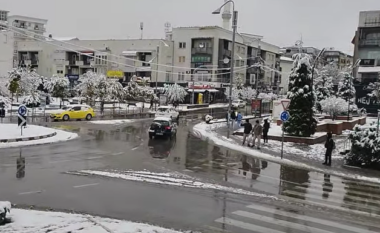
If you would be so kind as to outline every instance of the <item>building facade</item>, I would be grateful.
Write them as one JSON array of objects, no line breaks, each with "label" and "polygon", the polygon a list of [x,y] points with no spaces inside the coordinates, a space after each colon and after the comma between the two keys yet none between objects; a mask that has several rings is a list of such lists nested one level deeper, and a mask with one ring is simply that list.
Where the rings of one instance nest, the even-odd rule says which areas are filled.
[{"label": "building facade", "polygon": [[280,83],[280,88],[279,93],[285,95],[289,90],[289,77],[292,71],[293,67],[293,59],[288,57],[283,56],[279,59],[281,60],[280,65],[281,76]]},{"label": "building facade", "polygon": [[361,59],[359,66],[355,71],[354,74],[358,82],[355,86],[357,93],[357,106],[366,108],[369,113],[377,113],[377,109],[379,108],[379,104],[368,98],[368,93],[371,91],[367,89],[368,84],[372,82],[378,82],[380,73],[380,11],[364,11],[359,13],[359,23],[353,40],[352,41],[355,47],[354,54],[354,61]]},{"label": "building facade", "polygon": [[353,64],[353,56],[346,54],[340,51],[333,49],[335,48],[329,48],[331,49],[327,49],[322,55],[322,58],[326,65],[327,64],[332,63],[336,64],[336,65],[339,70],[343,70]]},{"label": "building facade", "polygon": [[258,78],[258,87],[266,86],[270,87],[274,86],[278,83],[279,75],[275,75],[276,72],[266,69],[262,69],[252,66],[258,62],[265,63],[264,65],[273,69],[279,68],[279,47],[262,41],[262,37],[248,34],[236,34],[235,57],[232,59],[232,31],[216,26],[207,26],[205,27],[183,27],[173,28],[172,31],[167,33],[167,39],[174,42],[174,71],[175,75],[174,78],[178,82],[190,82],[193,80],[199,82],[212,82],[219,86],[225,85],[229,83],[230,62],[234,62],[235,66],[235,78],[239,77],[248,85],[256,86],[256,75]]}]

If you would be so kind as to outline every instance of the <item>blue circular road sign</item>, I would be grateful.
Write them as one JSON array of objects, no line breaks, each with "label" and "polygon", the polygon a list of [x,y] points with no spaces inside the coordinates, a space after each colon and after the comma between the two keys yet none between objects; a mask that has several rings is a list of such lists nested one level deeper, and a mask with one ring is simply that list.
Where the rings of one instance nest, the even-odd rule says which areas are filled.
[{"label": "blue circular road sign", "polygon": [[25,116],[27,112],[27,109],[25,105],[20,105],[18,109],[18,114],[22,116]]},{"label": "blue circular road sign", "polygon": [[283,111],[280,115],[281,122],[282,120],[284,122],[289,120],[290,116],[289,112],[287,111]]}]

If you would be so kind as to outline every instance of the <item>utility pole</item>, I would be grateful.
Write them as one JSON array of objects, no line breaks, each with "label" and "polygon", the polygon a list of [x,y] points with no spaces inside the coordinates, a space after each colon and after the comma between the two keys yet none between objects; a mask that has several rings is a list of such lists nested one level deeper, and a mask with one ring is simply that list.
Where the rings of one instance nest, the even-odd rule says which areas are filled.
[{"label": "utility pole", "polygon": [[[157,97],[158,95],[158,78],[159,62],[159,45],[158,43],[156,50],[156,58],[157,56],[156,61],[157,63],[156,68],[155,87],[155,92]],[[157,101],[155,101],[155,111],[157,111]]]}]

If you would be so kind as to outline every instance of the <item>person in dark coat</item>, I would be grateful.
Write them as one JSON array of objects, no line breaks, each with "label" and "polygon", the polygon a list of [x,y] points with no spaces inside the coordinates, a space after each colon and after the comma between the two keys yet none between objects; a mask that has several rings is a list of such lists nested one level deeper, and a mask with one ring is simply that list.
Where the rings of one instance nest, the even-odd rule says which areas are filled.
[{"label": "person in dark coat", "polygon": [[332,138],[332,133],[327,133],[327,139],[325,143],[326,152],[325,155],[325,162],[322,164],[325,165],[331,166],[331,160],[332,152],[335,148],[335,143],[333,139]]},{"label": "person in dark coat", "polygon": [[234,123],[236,120],[236,114],[235,110],[232,110],[230,115],[231,123],[232,129],[234,124]]},{"label": "person in dark coat", "polygon": [[251,123],[250,123],[248,119],[246,119],[246,122],[242,124],[244,127],[244,133],[242,145],[246,144],[245,143],[245,142],[250,135],[252,131],[253,128]]},{"label": "person in dark coat", "polygon": [[263,137],[264,143],[268,143],[268,134],[270,126],[270,122],[269,124],[268,119],[266,119],[264,120],[263,131]]}]

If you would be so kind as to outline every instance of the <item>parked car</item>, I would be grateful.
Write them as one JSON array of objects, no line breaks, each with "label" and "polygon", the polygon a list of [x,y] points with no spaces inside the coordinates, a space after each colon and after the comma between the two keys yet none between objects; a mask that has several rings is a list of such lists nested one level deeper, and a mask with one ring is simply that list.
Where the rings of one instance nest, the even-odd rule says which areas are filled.
[{"label": "parked car", "polygon": [[232,107],[237,108],[244,108],[246,106],[246,102],[242,100],[233,100],[232,103]]},{"label": "parked car", "polygon": [[70,106],[66,106],[59,110],[53,111],[51,112],[50,117],[54,120],[60,120],[67,121],[71,119],[82,119],[91,120],[95,115],[93,108],[87,105],[68,105]]},{"label": "parked car", "polygon": [[171,140],[176,136],[177,131],[177,127],[176,123],[174,123],[172,119],[168,117],[156,117],[153,121],[149,129],[149,137],[150,139],[155,138],[159,136],[167,138]]},{"label": "parked car", "polygon": [[179,120],[179,113],[174,107],[166,106],[160,106],[157,110],[155,116],[156,117],[169,117],[174,120],[177,121]]}]

